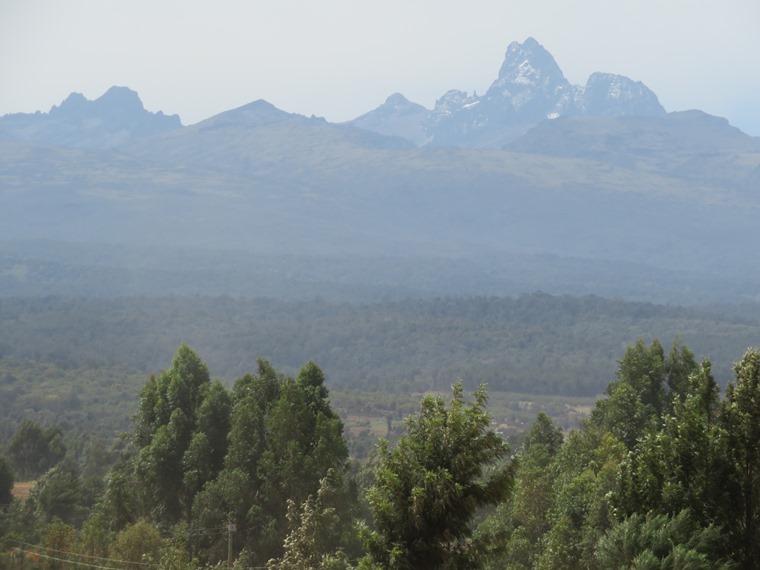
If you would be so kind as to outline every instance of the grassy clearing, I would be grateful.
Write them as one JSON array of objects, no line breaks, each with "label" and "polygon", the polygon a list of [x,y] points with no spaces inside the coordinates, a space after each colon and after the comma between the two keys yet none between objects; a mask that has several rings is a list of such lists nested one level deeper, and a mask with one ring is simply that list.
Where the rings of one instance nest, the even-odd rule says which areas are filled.
[{"label": "grassy clearing", "polygon": [[349,414],[344,420],[346,431],[353,436],[357,436],[365,432],[374,437],[379,437],[387,435],[388,431],[387,416]]},{"label": "grassy clearing", "polygon": [[15,482],[12,491],[12,495],[17,498],[26,499],[29,495],[31,490],[35,483],[35,481],[26,481],[22,482]]}]

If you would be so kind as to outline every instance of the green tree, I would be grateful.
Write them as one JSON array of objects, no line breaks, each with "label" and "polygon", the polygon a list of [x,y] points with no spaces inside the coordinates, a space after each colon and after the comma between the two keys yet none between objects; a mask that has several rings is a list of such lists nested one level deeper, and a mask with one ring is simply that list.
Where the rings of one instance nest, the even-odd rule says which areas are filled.
[{"label": "green tree", "polygon": [[340,549],[340,538],[346,528],[346,521],[342,520],[340,512],[334,505],[335,495],[341,495],[341,482],[331,469],[325,478],[320,481],[320,486],[316,494],[308,497],[299,508],[293,500],[288,501],[288,520],[290,531],[284,542],[284,552],[282,558],[270,560],[266,567],[271,570],[347,570],[351,568],[346,553]]},{"label": "green tree", "polygon": [[563,442],[563,437],[562,430],[554,425],[550,417],[542,411],[537,414],[536,419],[529,430],[523,443],[523,450],[529,450],[537,446],[543,446],[549,456],[552,457],[557,453]]},{"label": "green tree", "polygon": [[635,387],[625,382],[613,382],[608,387],[606,391],[608,398],[598,401],[592,412],[588,429],[595,429],[600,433],[611,433],[629,449],[633,449],[642,436],[656,429],[659,418],[652,407],[644,404]]},{"label": "green tree", "polygon": [[38,515],[42,521],[49,521],[55,518],[59,519],[66,523],[72,523],[80,520],[85,510],[85,497],[83,492],[81,478],[75,465],[67,460],[46,472],[37,482],[30,494],[28,501],[35,508]]},{"label": "green tree", "polygon": [[24,420],[19,428],[12,438],[8,447],[9,457],[12,461],[19,476],[26,478],[34,478],[40,475],[61,461],[66,453],[62,432],[58,426],[52,426],[44,430],[32,420]]},{"label": "green tree", "polygon": [[626,452],[625,446],[609,432],[599,435],[595,428],[578,432],[572,432],[557,454],[551,468],[555,477],[548,517],[550,528],[541,539],[540,554],[534,567],[542,569],[570,570],[588,568],[598,539],[611,524],[610,494],[616,489],[619,465]]},{"label": "green tree", "polygon": [[660,342],[656,338],[648,348],[641,338],[635,344],[627,349],[619,364],[618,376],[620,382],[631,386],[644,405],[652,408],[653,412],[658,413],[664,408],[665,401],[666,369],[664,350]]},{"label": "green tree", "polygon": [[649,347],[641,338],[627,349],[618,366],[618,380],[610,383],[605,392],[608,397],[598,403],[592,413],[591,421],[599,430],[610,432],[632,450],[640,438],[658,428],[663,413],[673,409],[674,402],[683,400],[692,388],[688,378],[699,370],[690,350],[676,339],[667,358],[660,342],[655,339]]},{"label": "green tree", "polygon": [[141,484],[142,501],[153,520],[170,523],[191,519],[193,497],[221,470],[226,448],[226,435],[229,429],[230,398],[219,382],[212,384],[205,363],[188,345],[180,345],[169,369],[158,377],[152,376],[141,392],[141,404],[136,418],[135,441],[139,448],[134,471]]},{"label": "green tree", "polygon": [[[190,527],[190,532],[195,533],[193,555],[199,555],[202,561],[213,563],[226,559],[228,546],[226,533],[218,532],[210,532],[205,529],[226,529],[228,522],[236,523],[236,532],[234,536],[234,550],[238,552],[245,548],[249,549],[259,547],[256,541],[258,528],[256,522],[260,516],[260,497],[257,482],[241,469],[229,469],[225,468],[217,478],[207,484],[203,491],[196,495],[193,508],[193,521]],[[256,556],[251,552],[251,566],[261,565],[264,556]]]},{"label": "green tree", "polygon": [[671,570],[717,570],[734,568],[733,564],[722,556],[720,531],[716,526],[702,528],[687,509],[671,516],[659,514],[635,514],[612,527],[599,541],[594,556],[595,567],[602,569],[621,569],[625,568]]},{"label": "green tree", "polygon": [[716,520],[716,514],[724,500],[725,486],[727,480],[725,444],[721,429],[714,422],[718,400],[717,388],[710,372],[710,364],[706,361],[687,379],[688,387],[684,389],[684,399],[674,399],[672,412],[664,415],[659,430],[648,433],[621,464],[620,486],[613,499],[619,512],[624,515],[650,511],[673,515],[687,508],[705,526]]},{"label": "green tree", "polygon": [[12,492],[14,484],[14,474],[9,461],[4,454],[0,453],[0,507],[6,507],[11,503],[12,497]]},{"label": "green tree", "polygon": [[228,436],[230,429],[230,420],[232,405],[232,399],[230,393],[219,381],[214,381],[209,387],[197,413],[197,431],[205,436],[208,444],[208,453],[205,459],[209,470],[210,476],[214,476],[220,472],[224,465],[224,459],[227,454],[228,442]]},{"label": "green tree", "polygon": [[78,536],[77,545],[77,551],[82,554],[91,557],[107,558],[112,540],[114,535],[110,532],[108,520],[102,508],[96,508],[83,524]]},{"label": "green tree", "polygon": [[746,351],[743,357],[734,367],[736,380],[728,385],[721,413],[721,422],[726,433],[728,454],[732,478],[725,483],[732,486],[731,498],[724,516],[725,528],[732,537],[738,560],[745,569],[760,567],[760,349],[753,348]]},{"label": "green tree", "polygon": [[688,393],[692,392],[692,383],[690,379],[691,375],[697,371],[698,366],[693,353],[679,339],[675,339],[672,345],[671,350],[665,362],[665,367],[666,383],[668,391],[671,396],[671,402],[676,401],[683,401]]},{"label": "green tree", "polygon": [[472,539],[472,519],[478,509],[490,505],[497,505],[507,499],[513,487],[513,471],[510,465],[501,463],[508,451],[508,446],[490,427],[490,417],[486,410],[487,396],[485,388],[481,385],[474,394],[474,402],[465,403],[460,381],[453,388],[452,399],[448,407],[443,398],[430,395],[423,398],[419,411],[406,419],[406,433],[392,450],[384,439],[379,443],[379,460],[374,482],[367,495],[376,530],[366,532],[366,542],[371,561],[383,568],[411,569],[479,567],[489,546]]},{"label": "green tree", "polygon": [[130,562],[154,564],[158,562],[167,544],[161,537],[159,530],[145,519],[141,519],[123,529],[115,537],[111,550],[111,557]]},{"label": "green tree", "polygon": [[345,472],[348,455],[348,449],[344,438],[342,421],[330,408],[322,371],[310,361],[301,370],[295,379],[289,378],[281,379],[277,400],[271,405],[264,423],[266,433],[265,448],[257,468],[257,476],[260,483],[261,498],[259,549],[269,553],[269,557],[278,556],[282,549],[283,540],[288,530],[287,520],[288,499],[300,504],[310,495],[317,491],[320,479],[332,468],[341,474]]},{"label": "green tree", "polygon": [[146,516],[136,483],[137,477],[133,458],[126,454],[116,463],[107,476],[105,493],[98,506],[102,509],[108,530],[115,531],[121,529],[130,524],[134,523],[142,516]]},{"label": "green tree", "polygon": [[47,526],[42,544],[46,550],[48,558],[43,558],[42,563],[43,568],[50,570],[58,570],[66,567],[66,564],[57,559],[67,559],[67,554],[72,552],[72,547],[74,543],[76,532],[74,528],[55,517]]},{"label": "green tree", "polygon": [[552,466],[553,461],[563,442],[562,432],[545,413],[540,412],[527,434],[517,455],[514,493],[511,501],[499,505],[496,509],[476,530],[476,536],[482,536],[492,543],[504,547],[495,549],[489,558],[489,568],[529,569],[534,567],[541,548],[541,539],[550,527],[548,515],[553,495],[552,487],[557,476]]},{"label": "green tree", "polygon": [[[217,527],[231,521],[236,524],[235,551],[246,549],[251,562],[259,565],[283,555],[283,541],[289,530],[287,515],[289,500],[299,506],[319,489],[320,480],[332,469],[337,474],[343,474],[347,466],[348,451],[343,435],[343,423],[330,406],[322,372],[313,362],[308,362],[294,379],[277,373],[266,360],[258,360],[258,375],[245,374],[233,386],[227,453],[223,470],[195,496],[192,519],[204,528]],[[226,544],[213,537],[204,537],[197,542],[208,553],[210,562],[226,557]],[[199,448],[206,444],[198,441]]]}]

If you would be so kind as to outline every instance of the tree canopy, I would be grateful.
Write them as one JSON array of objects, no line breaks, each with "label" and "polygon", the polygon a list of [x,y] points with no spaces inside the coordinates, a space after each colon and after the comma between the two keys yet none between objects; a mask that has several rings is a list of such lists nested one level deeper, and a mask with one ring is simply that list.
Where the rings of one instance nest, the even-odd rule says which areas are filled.
[{"label": "tree canopy", "polygon": [[[0,460],[0,537],[18,540],[41,560],[52,551],[130,561],[149,560],[163,570],[185,570],[226,560],[230,543],[239,568],[348,570],[485,568],[528,569],[690,568],[757,569],[760,558],[760,349],[748,349],[734,367],[734,378],[722,396],[708,360],[700,361],[677,339],[667,352],[658,340],[630,345],[619,361],[617,375],[580,428],[565,433],[541,412],[510,454],[505,440],[493,429],[484,385],[466,396],[461,381],[454,384],[451,395],[425,394],[415,412],[378,444],[376,451],[361,467],[351,463],[340,417],[331,407],[324,371],[309,360],[294,377],[280,372],[264,359],[229,388],[212,379],[204,362],[189,346],[181,345],[169,368],[149,378],[143,388],[133,431],[114,448],[120,458],[101,483],[99,472],[68,455],[62,462],[63,429],[23,423],[14,435],[16,459],[28,470],[46,468],[24,501],[10,496],[13,462]],[[74,440],[70,449],[98,449],[98,444]]]}]

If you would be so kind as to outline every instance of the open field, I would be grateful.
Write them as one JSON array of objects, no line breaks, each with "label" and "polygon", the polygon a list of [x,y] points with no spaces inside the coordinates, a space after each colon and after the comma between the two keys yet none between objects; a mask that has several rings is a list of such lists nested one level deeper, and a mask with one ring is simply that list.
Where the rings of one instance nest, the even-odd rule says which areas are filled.
[{"label": "open field", "polygon": [[36,481],[20,481],[18,482],[14,482],[14,485],[12,491],[13,496],[17,498],[26,499],[29,495]]}]

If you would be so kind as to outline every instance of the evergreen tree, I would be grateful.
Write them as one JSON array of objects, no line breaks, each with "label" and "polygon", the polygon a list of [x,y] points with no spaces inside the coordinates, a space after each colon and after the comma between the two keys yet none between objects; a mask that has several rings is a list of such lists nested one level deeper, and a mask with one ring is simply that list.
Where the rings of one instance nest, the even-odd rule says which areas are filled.
[{"label": "evergreen tree", "polygon": [[37,477],[61,461],[66,453],[66,448],[63,442],[63,435],[61,429],[57,426],[52,426],[44,430],[32,420],[24,420],[19,428],[12,438],[8,447],[8,454],[14,466],[18,476],[25,478],[33,478]]},{"label": "evergreen tree", "polygon": [[379,461],[374,482],[367,495],[376,530],[365,534],[371,561],[383,568],[411,569],[478,568],[484,559],[485,545],[472,540],[472,518],[479,509],[488,505],[498,505],[509,497],[513,483],[512,467],[501,463],[508,451],[506,443],[490,429],[490,417],[486,411],[487,395],[483,385],[474,393],[474,402],[465,403],[460,381],[453,388],[452,399],[448,407],[442,398],[430,395],[423,398],[419,411],[406,420],[406,433],[392,450],[384,439],[379,445]]},{"label": "evergreen tree", "polygon": [[212,383],[206,365],[188,345],[180,345],[169,369],[158,377],[152,376],[141,392],[141,404],[136,418],[135,441],[139,449],[135,462],[135,474],[140,483],[142,511],[156,521],[171,523],[190,520],[194,497],[222,468],[227,449],[227,435],[229,431],[231,401],[227,390],[218,382]]},{"label": "evergreen tree", "polygon": [[[318,490],[320,481],[331,468],[338,477],[346,471],[348,454],[341,420],[331,409],[322,371],[312,362],[307,363],[294,379],[276,372],[266,360],[259,360],[257,375],[247,374],[235,382],[226,457],[223,469],[217,478],[207,484],[194,500],[193,519],[206,528],[220,526],[231,520],[237,527],[235,551],[246,549],[252,562],[260,565],[283,554],[283,541],[289,530],[287,515],[289,501],[299,506]],[[210,554],[210,560],[219,559],[225,552],[219,542],[209,538],[198,541]]]},{"label": "evergreen tree", "polygon": [[548,515],[553,494],[552,489],[556,479],[556,474],[552,466],[556,454],[561,449],[563,438],[561,431],[544,412],[540,412],[527,434],[517,456],[517,465],[515,473],[515,486],[512,500],[501,504],[476,528],[476,537],[484,539],[495,546],[489,557],[487,568],[529,569],[534,567],[541,550],[541,539],[550,527]]},{"label": "evergreen tree", "polygon": [[672,413],[663,415],[661,428],[646,435],[621,465],[620,486],[614,497],[616,506],[621,514],[630,515],[636,512],[656,512],[673,515],[688,508],[694,518],[706,526],[716,520],[717,513],[723,501],[727,476],[723,433],[713,420],[717,403],[717,388],[710,373],[710,364],[706,360],[699,370],[689,376],[683,399],[674,400]]},{"label": "evergreen tree", "polygon": [[735,364],[734,369],[736,380],[728,385],[724,402],[721,412],[721,423],[726,432],[728,457],[732,478],[725,483],[733,486],[730,505],[725,514],[725,528],[732,537],[737,559],[744,569],[757,568],[760,564],[760,350],[756,348],[748,349],[740,361]]},{"label": "evergreen tree", "polygon": [[602,569],[633,568],[647,568],[666,570],[729,570],[735,566],[721,555],[720,530],[713,526],[702,528],[687,509],[674,515],[635,514],[614,526],[599,541],[594,556],[595,567]]},{"label": "evergreen tree", "polygon": [[11,502],[14,483],[14,474],[9,461],[4,454],[0,453],[0,508],[7,507]]},{"label": "evergreen tree", "polygon": [[329,470],[327,476],[321,480],[317,493],[308,497],[299,508],[294,501],[289,500],[287,517],[290,531],[284,542],[284,552],[282,558],[270,560],[266,566],[270,570],[347,570],[351,568],[346,554],[341,548],[341,538],[350,522],[341,516],[341,510],[335,506],[337,499],[343,494],[342,483],[333,470]]},{"label": "evergreen tree", "polygon": [[116,535],[110,551],[111,557],[124,561],[151,566],[159,561],[162,553],[167,545],[165,540],[161,536],[159,531],[154,525],[143,519],[139,520],[123,529]]}]

